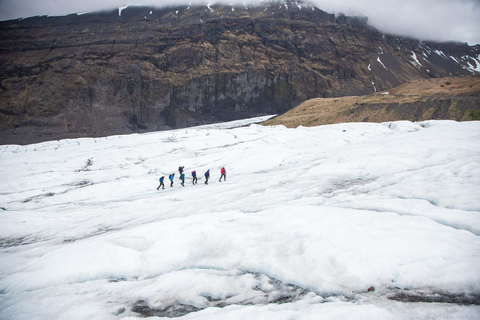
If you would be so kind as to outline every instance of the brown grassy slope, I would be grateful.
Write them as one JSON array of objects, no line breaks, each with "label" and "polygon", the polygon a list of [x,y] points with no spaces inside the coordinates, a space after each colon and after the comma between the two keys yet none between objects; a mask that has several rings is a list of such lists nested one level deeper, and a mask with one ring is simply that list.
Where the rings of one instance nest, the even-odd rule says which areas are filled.
[{"label": "brown grassy slope", "polygon": [[292,128],[300,125],[307,126],[348,122],[380,122],[402,120],[419,121],[433,119],[448,119],[460,121],[471,120],[480,120],[480,77],[475,76],[467,77],[453,77],[430,79],[422,79],[409,82],[385,92],[362,96],[352,96],[337,98],[319,98],[306,101],[297,107],[277,117],[270,119],[262,124],[266,125],[284,125]]},{"label": "brown grassy slope", "polygon": [[469,76],[467,77],[452,77],[429,79],[422,79],[411,81],[388,91],[391,94],[402,95],[455,95],[476,93],[480,92],[480,77],[476,76]]}]

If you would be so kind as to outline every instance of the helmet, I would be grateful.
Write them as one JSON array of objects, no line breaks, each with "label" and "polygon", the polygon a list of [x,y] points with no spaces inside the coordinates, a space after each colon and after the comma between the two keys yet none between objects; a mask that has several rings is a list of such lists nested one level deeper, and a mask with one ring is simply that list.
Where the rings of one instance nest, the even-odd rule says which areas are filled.
[{"label": "helmet", "polygon": [[210,171],[210,169],[206,170],[209,171]]}]

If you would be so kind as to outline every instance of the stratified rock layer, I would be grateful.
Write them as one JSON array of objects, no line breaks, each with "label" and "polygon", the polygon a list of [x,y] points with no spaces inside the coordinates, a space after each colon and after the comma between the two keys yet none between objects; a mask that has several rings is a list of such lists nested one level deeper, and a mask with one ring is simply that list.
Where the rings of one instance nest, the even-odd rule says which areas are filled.
[{"label": "stratified rock layer", "polygon": [[90,136],[97,136],[178,128],[260,115],[282,113],[311,98],[366,94],[387,89],[416,78],[471,74],[470,68],[477,68],[479,48],[461,44],[428,44],[414,40],[384,35],[366,24],[365,20],[341,16],[337,18],[314,7],[296,2],[286,2],[257,7],[207,6],[170,8],[130,7],[123,10],[58,17],[38,17],[0,23],[0,143],[30,143],[45,140]]}]

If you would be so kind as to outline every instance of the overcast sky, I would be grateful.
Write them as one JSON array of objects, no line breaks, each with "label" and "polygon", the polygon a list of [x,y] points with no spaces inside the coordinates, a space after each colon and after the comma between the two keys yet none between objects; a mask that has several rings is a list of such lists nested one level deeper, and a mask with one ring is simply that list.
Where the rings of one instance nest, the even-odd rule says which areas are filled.
[{"label": "overcast sky", "polygon": [[[452,40],[464,42],[471,44],[480,44],[480,0],[312,0],[321,9],[331,13],[337,13],[342,12],[348,14],[363,15],[369,17],[369,23],[384,32],[415,37],[422,40],[434,40],[445,41]],[[190,3],[201,2],[201,0],[70,0],[0,0],[0,20],[4,20],[39,15],[61,15],[78,12],[93,11],[109,8],[113,8],[129,4],[134,5],[182,5]],[[235,0],[215,1],[213,0],[209,3],[245,3],[251,3],[252,0],[243,1]]]}]

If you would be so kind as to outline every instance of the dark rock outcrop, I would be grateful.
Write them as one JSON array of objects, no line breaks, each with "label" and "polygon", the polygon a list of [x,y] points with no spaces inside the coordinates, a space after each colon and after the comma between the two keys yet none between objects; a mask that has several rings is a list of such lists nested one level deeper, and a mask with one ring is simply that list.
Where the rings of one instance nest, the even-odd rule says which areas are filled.
[{"label": "dark rock outcrop", "polygon": [[288,1],[259,7],[206,6],[169,8],[129,7],[125,9],[61,17],[40,17],[0,22],[0,143],[30,143],[44,140],[162,130],[283,112],[310,98],[366,94],[390,88],[415,78],[471,74],[470,68],[478,67],[477,57],[480,47],[470,47],[465,44],[435,44],[382,34],[366,24],[366,20],[361,18],[336,17],[309,5]]}]

